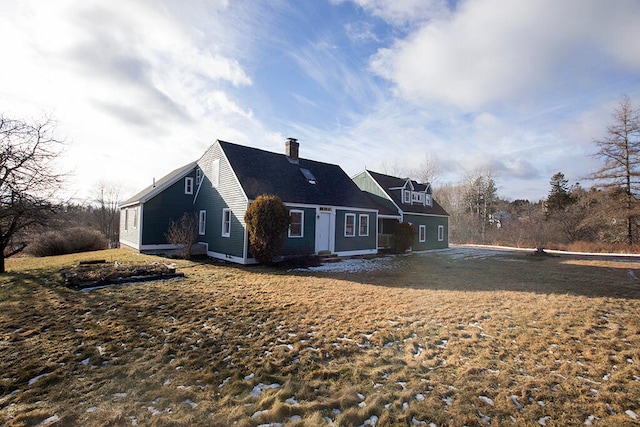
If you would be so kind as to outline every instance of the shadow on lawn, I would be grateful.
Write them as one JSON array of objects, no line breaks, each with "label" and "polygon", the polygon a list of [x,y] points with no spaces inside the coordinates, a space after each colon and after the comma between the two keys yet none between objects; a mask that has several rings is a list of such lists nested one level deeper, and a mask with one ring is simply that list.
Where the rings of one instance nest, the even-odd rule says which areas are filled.
[{"label": "shadow on lawn", "polygon": [[343,269],[309,269],[289,270],[287,274],[339,279],[383,287],[474,292],[508,291],[517,292],[531,292],[541,294],[570,294],[591,297],[611,297],[633,299],[640,299],[640,262],[625,260],[606,260],[594,265],[577,256],[565,256],[543,257],[522,253],[501,253],[488,256],[453,257],[445,251],[430,253],[422,253],[397,257],[386,257],[363,261],[362,266]]}]

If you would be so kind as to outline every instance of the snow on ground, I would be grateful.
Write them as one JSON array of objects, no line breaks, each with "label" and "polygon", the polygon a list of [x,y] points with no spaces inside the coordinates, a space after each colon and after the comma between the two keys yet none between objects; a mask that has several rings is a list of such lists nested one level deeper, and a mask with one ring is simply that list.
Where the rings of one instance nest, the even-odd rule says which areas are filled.
[{"label": "snow on ground", "polygon": [[392,270],[400,266],[403,262],[414,256],[421,256],[428,257],[444,255],[454,260],[475,259],[480,259],[507,254],[509,250],[498,250],[485,248],[467,247],[452,247],[452,248],[415,252],[405,255],[389,255],[377,257],[372,259],[358,258],[348,258],[335,262],[328,262],[320,266],[296,269],[297,270],[324,272],[340,272],[353,273],[368,272],[378,270]]},{"label": "snow on ground", "polygon": [[[371,259],[357,258],[348,258],[335,262],[329,262],[316,267],[301,268],[293,270],[302,271],[333,272],[340,273],[356,273],[385,270],[392,270],[402,265],[404,261],[413,256],[433,257],[438,256],[445,256],[455,261],[461,261],[471,259],[483,259],[511,254],[515,252],[524,253],[533,253],[534,249],[493,246],[471,245],[454,245],[446,249],[438,249],[411,253],[406,255],[386,255]],[[636,260],[640,258],[640,254],[615,254],[583,253],[545,250],[548,254],[609,258],[614,258],[620,260]]]}]

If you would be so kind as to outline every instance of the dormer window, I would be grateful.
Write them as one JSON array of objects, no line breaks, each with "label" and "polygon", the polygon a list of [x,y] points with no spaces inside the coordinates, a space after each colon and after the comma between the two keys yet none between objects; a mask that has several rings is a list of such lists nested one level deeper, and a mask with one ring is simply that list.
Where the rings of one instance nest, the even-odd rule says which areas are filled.
[{"label": "dormer window", "polygon": [[412,203],[411,202],[411,191],[409,190],[403,190],[403,203],[408,204]]},{"label": "dormer window", "polygon": [[424,204],[424,193],[417,192],[413,192],[412,195],[412,203],[415,203]]},{"label": "dormer window", "polygon": [[431,195],[427,194],[425,194],[425,203],[423,203],[427,206],[432,206],[432,199]]},{"label": "dormer window", "polygon": [[195,184],[197,187],[200,183],[202,178],[202,171],[200,168],[196,168],[196,173]]}]

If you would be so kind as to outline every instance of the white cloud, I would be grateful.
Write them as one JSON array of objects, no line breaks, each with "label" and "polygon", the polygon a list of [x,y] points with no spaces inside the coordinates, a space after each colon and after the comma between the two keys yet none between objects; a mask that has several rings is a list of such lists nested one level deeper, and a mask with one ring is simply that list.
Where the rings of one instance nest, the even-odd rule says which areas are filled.
[{"label": "white cloud", "polygon": [[[158,178],[173,169],[199,157],[207,146],[217,138],[247,139],[246,134],[262,133],[262,126],[254,120],[251,110],[242,107],[223,89],[251,85],[252,81],[236,58],[227,56],[228,46],[224,44],[231,31],[225,29],[223,41],[215,39],[216,30],[206,34],[196,31],[176,18],[163,2],[112,2],[60,0],[55,2],[28,1],[17,3],[4,1],[0,8],[0,39],[13,41],[4,45],[6,57],[11,59],[0,70],[0,111],[11,116],[28,118],[51,114],[58,122],[58,134],[65,136],[70,143],[63,159],[64,169],[76,172],[68,186],[80,195],[86,194],[94,183],[104,178],[114,181],[126,181],[135,191],[148,184],[153,176]],[[212,15],[226,5],[215,5]]]},{"label": "white cloud", "polygon": [[495,102],[512,101],[523,96],[537,97],[550,92],[561,93],[567,86],[572,87],[575,79],[585,80],[620,65],[637,70],[640,66],[640,45],[630,41],[640,39],[640,27],[636,24],[640,13],[640,3],[631,1],[610,2],[573,0],[559,2],[552,0],[533,1],[487,0],[471,0],[462,3],[451,16],[427,22],[418,30],[388,48],[380,49],[371,62],[372,69],[380,75],[394,82],[400,95],[410,100],[432,100],[455,105],[463,109],[476,109]]},{"label": "white cloud", "polygon": [[446,0],[354,0],[355,3],[373,15],[381,18],[395,25],[402,26],[406,24],[413,24],[437,17],[447,16],[449,12]]}]

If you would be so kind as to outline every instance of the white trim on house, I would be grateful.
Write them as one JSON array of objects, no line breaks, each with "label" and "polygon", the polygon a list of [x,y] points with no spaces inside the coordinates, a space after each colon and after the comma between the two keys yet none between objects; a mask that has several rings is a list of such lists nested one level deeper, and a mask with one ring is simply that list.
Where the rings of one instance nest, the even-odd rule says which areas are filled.
[{"label": "white trim on house", "polygon": [[426,242],[427,238],[427,226],[423,224],[419,225],[419,233],[418,238],[419,236],[419,242]]},{"label": "white trim on house", "polygon": [[[358,219],[358,236],[360,237],[364,237],[369,236],[369,231],[370,227],[369,220],[369,214],[359,214]],[[362,220],[364,216],[366,219],[366,230],[363,234],[362,229]]]},{"label": "white trim on house", "polygon": [[229,261],[244,265],[251,264],[255,264],[257,263],[253,258],[249,259],[241,257],[233,256],[229,254],[220,253],[207,250],[207,256],[218,259],[223,260]]},{"label": "white trim on house", "polygon": [[339,256],[346,257],[351,256],[364,255],[373,254],[377,254],[378,252],[377,248],[375,249],[365,249],[361,250],[347,251],[335,252],[334,255]]},{"label": "white trim on house", "polygon": [[[357,233],[356,232],[357,225],[356,218],[356,214],[354,213],[345,213],[344,216],[344,237],[356,237]],[[352,231],[349,235],[347,231],[348,227],[348,219],[349,217],[353,218],[352,229]]]},{"label": "white trim on house", "polygon": [[[290,225],[289,225],[287,234],[289,238],[303,238],[304,236],[304,211],[302,210],[292,209],[290,210],[289,211],[290,221]],[[293,225],[292,216],[293,213],[301,215],[300,216],[300,223],[299,221],[300,227],[299,234],[292,234],[292,228],[291,226]]]},{"label": "white trim on house", "polygon": [[438,225],[438,231],[437,240],[440,242],[444,241],[444,226],[442,225]]},{"label": "white trim on house", "polygon": [[[231,231],[232,208],[223,208],[222,213],[221,235],[223,237],[230,237]],[[228,220],[224,219],[228,214]],[[226,223],[228,223],[228,227],[224,227]]]},{"label": "white trim on house", "polygon": [[202,236],[207,234],[206,233],[206,210],[200,210],[198,214],[198,234]]},{"label": "white trim on house", "polygon": [[193,195],[194,191],[194,178],[187,175],[184,179],[184,193],[187,195]]}]

